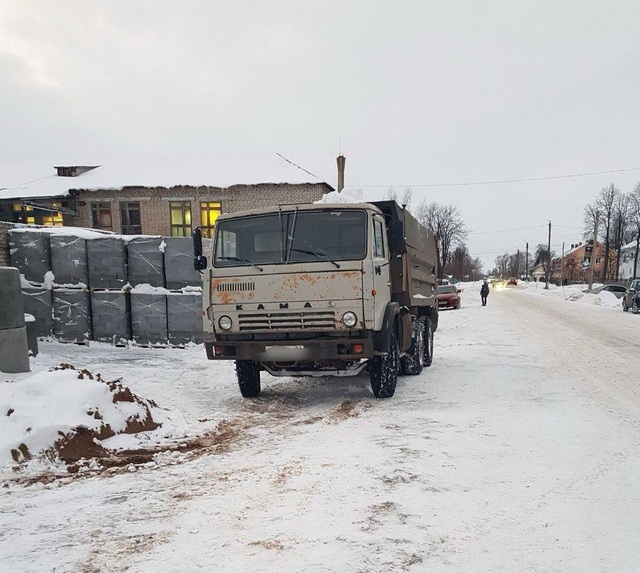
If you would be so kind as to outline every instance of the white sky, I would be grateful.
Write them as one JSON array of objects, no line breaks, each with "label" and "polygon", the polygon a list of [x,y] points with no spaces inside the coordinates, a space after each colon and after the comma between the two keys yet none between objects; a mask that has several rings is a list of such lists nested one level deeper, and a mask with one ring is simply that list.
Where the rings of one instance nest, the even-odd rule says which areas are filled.
[{"label": "white sky", "polygon": [[[365,188],[365,199],[380,199],[391,184],[399,191],[412,184],[415,205],[423,199],[457,204],[473,231],[468,246],[490,266],[497,253],[546,241],[546,222],[555,224],[554,246],[579,240],[583,207],[606,184],[613,182],[627,192],[640,178],[640,170],[590,177],[502,185],[429,188],[418,185],[534,177],[640,167],[640,1],[398,1],[188,1],[58,0],[54,2],[0,0],[0,159],[29,159],[92,154],[93,158],[132,154],[208,156],[222,150],[274,149],[335,184],[335,157],[341,145],[347,159],[347,185]],[[485,232],[536,226],[506,233]]]}]

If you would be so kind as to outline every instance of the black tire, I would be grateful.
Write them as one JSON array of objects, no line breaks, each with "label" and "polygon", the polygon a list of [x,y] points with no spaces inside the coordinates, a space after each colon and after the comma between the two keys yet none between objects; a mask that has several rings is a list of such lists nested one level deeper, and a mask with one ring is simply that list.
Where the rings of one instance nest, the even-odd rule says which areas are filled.
[{"label": "black tire", "polygon": [[632,311],[634,314],[638,314],[640,310],[639,309],[638,304],[636,300],[634,300],[631,307]]},{"label": "black tire", "polygon": [[411,375],[419,375],[422,371],[424,366],[425,344],[425,317],[419,317],[414,323],[412,334],[411,345],[407,353],[400,360],[402,374]]},{"label": "black tire", "polygon": [[431,321],[429,317],[425,317],[425,335],[424,356],[423,363],[425,367],[431,366],[433,358],[434,344],[434,332]]},{"label": "black tire", "polygon": [[376,355],[370,361],[369,367],[371,388],[376,398],[385,398],[394,396],[397,383],[399,364],[399,354],[397,338],[395,332],[390,336],[389,352],[385,355]]},{"label": "black tire", "polygon": [[260,370],[258,365],[256,362],[248,360],[238,360],[236,363],[236,373],[240,390],[242,396],[247,398],[256,397],[260,394],[261,389],[260,378]]}]

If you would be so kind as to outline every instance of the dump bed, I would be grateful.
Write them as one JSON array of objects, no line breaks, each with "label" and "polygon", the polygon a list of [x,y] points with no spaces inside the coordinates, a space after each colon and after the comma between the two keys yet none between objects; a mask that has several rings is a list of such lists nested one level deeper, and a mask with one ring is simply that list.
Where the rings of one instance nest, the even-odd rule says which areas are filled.
[{"label": "dump bed", "polygon": [[383,212],[387,221],[396,220],[402,221],[404,228],[404,234],[406,249],[404,255],[391,261],[390,267],[391,275],[392,299],[404,306],[432,306],[436,304],[437,266],[437,253],[435,237],[432,232],[427,229],[408,211],[402,208],[394,201],[371,202]]}]

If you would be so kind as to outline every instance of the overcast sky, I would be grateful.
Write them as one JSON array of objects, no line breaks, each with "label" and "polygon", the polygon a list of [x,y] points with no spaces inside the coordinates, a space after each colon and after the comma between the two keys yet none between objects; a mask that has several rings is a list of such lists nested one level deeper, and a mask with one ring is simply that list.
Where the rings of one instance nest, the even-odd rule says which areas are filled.
[{"label": "overcast sky", "polygon": [[640,170],[578,178],[484,186],[427,187],[431,184],[529,178],[640,167],[640,1],[611,1],[380,1],[318,0],[258,1],[58,0],[54,1],[0,0],[0,159],[107,157],[127,154],[208,155],[220,150],[273,149],[335,185],[335,157],[341,146],[347,158],[347,185],[364,189],[365,199],[381,199],[389,186],[413,188],[413,207],[424,199],[458,206],[471,229],[469,249],[491,267],[497,253],[546,241],[546,223],[552,220],[556,250],[580,238],[583,206],[604,186],[613,182],[626,192],[640,179]]}]

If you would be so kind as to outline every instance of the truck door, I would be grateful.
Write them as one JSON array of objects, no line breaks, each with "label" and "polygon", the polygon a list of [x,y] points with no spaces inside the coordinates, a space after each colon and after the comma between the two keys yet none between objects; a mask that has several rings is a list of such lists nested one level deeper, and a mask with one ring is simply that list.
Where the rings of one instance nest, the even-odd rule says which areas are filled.
[{"label": "truck door", "polygon": [[374,329],[381,328],[382,323],[387,304],[391,299],[391,288],[388,244],[385,229],[385,223],[383,217],[377,214],[373,216],[372,245],[373,256],[372,263],[373,290],[375,294],[373,297],[373,311],[375,319]]}]

